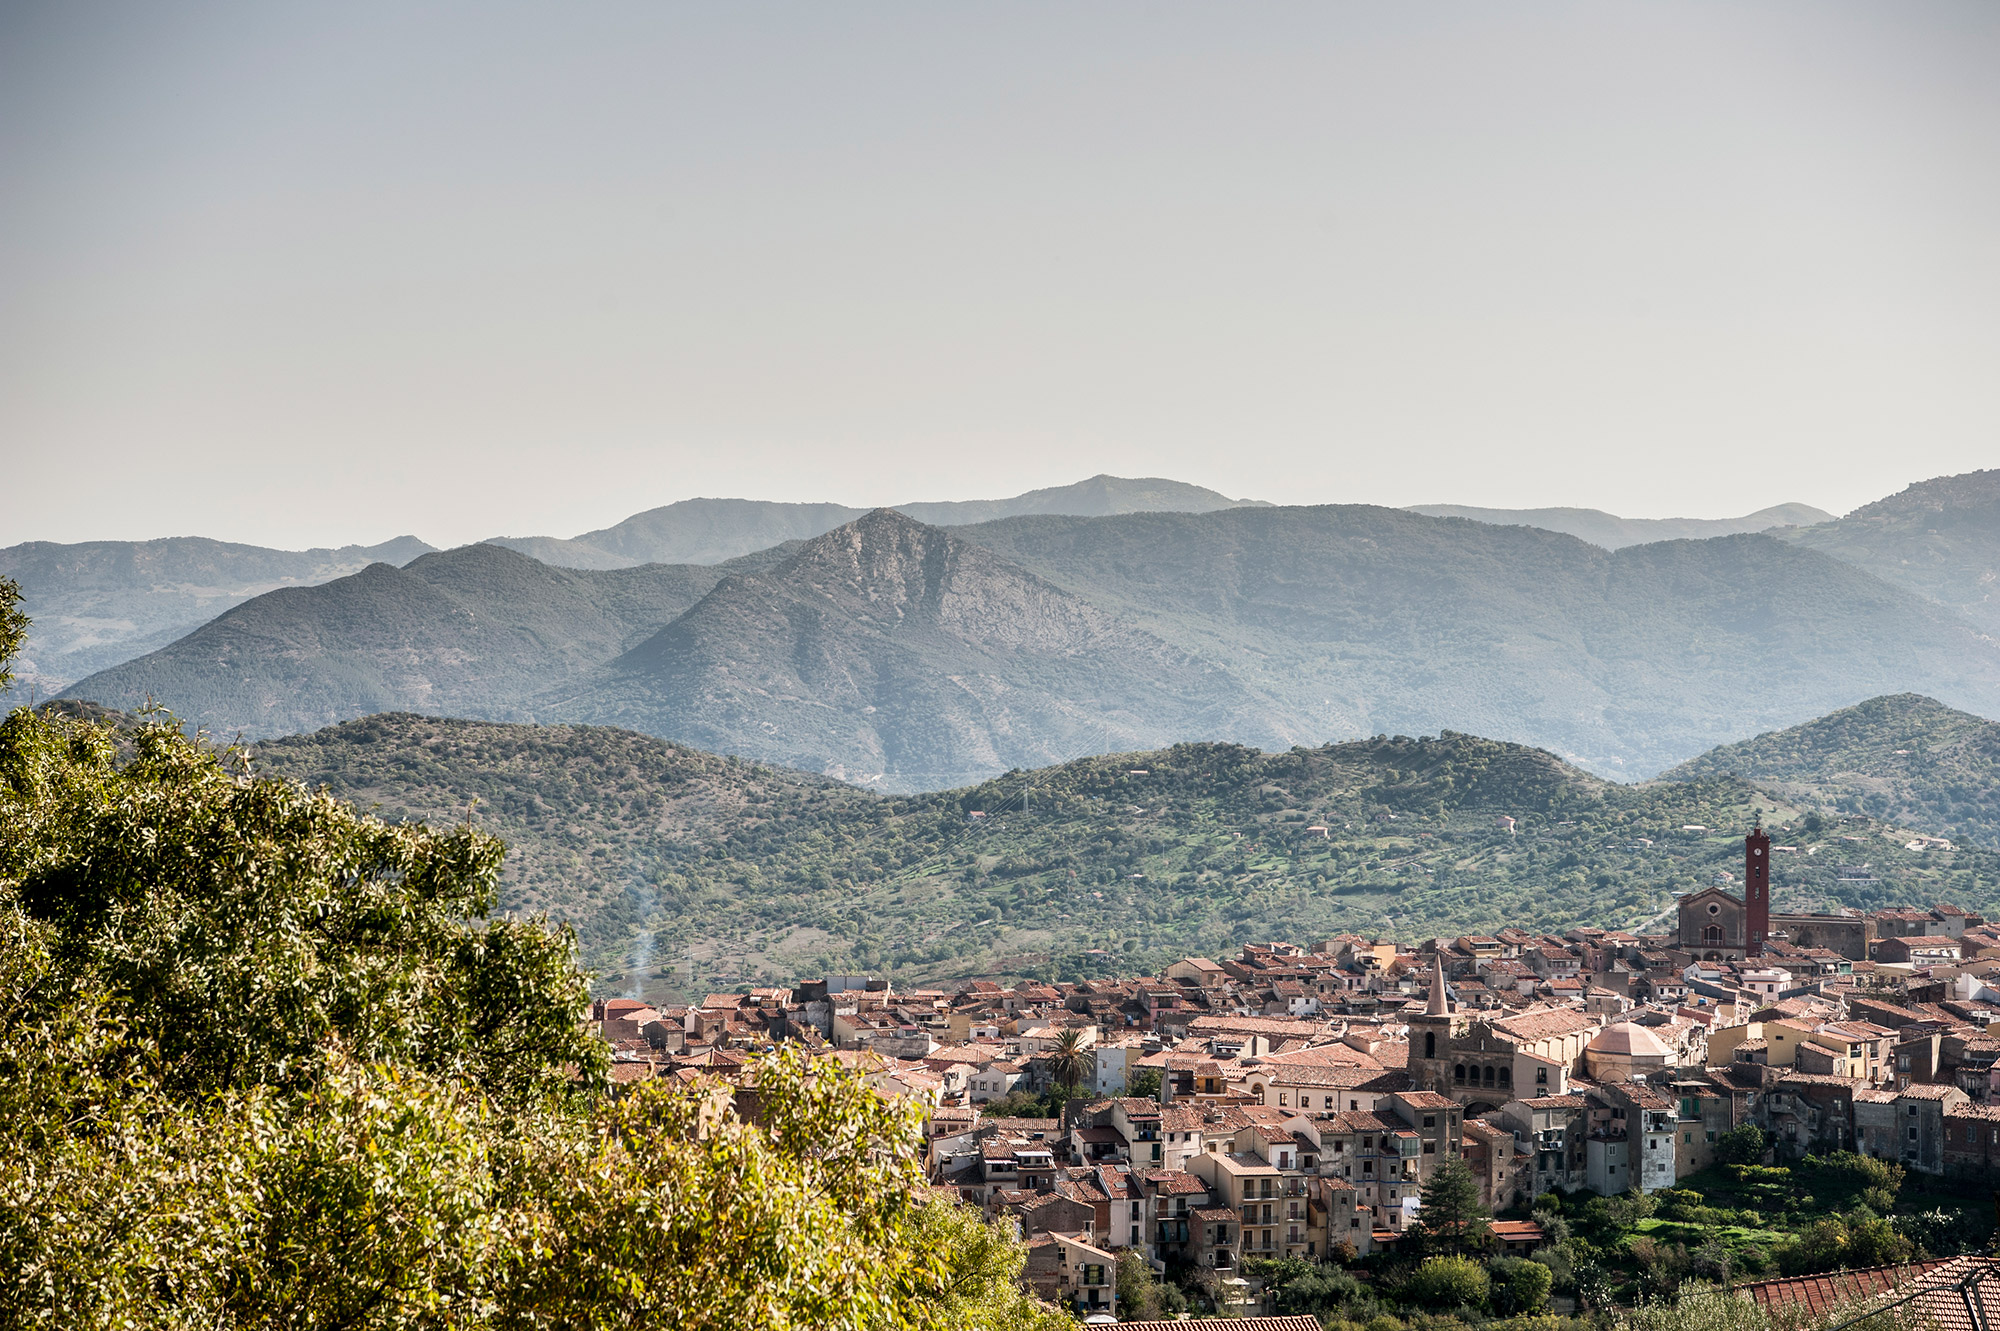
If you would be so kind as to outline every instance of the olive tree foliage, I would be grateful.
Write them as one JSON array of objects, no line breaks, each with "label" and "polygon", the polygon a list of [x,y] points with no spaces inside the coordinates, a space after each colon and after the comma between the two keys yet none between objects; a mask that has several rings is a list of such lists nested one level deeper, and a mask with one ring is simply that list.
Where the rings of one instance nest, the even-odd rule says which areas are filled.
[{"label": "olive tree foliage", "polygon": [[1024,1257],[1018,1241],[955,1203],[924,1199],[921,1128],[908,1104],[879,1098],[848,1075],[789,1051],[757,1062],[746,1115],[736,1113],[726,1087],[692,1093],[666,1082],[653,1083],[604,1108],[590,1134],[556,1134],[526,1143],[511,1157],[508,1193],[524,1201],[514,1242],[536,1260],[510,1265],[502,1283],[506,1312],[495,1326],[701,1328],[727,1325],[793,1328],[1061,1327],[1069,1322],[1026,1296],[1015,1283]]},{"label": "olive tree foliage", "polygon": [[[140,726],[122,763],[98,726],[21,709],[0,720],[0,1271],[0,1326],[228,1331],[235,1329],[757,1327],[916,1331],[942,1326],[1044,1331],[1071,1323],[1022,1292],[1020,1242],[922,1187],[922,1135],[911,1108],[880,1097],[842,1067],[781,1052],[752,1063],[747,1090],[661,1081],[609,1098],[606,1048],[579,1023],[589,995],[569,934],[542,921],[493,917],[502,847],[476,830],[387,825],[297,785],[258,779],[238,754],[216,751],[165,722]],[[0,586],[0,670],[5,663],[12,602]]]},{"label": "olive tree foliage", "polygon": [[27,618],[19,609],[20,592],[17,584],[10,579],[0,578],[0,692],[7,691],[14,677],[10,667],[25,641],[28,624]]},{"label": "olive tree foliage", "polygon": [[0,721],[0,880],[11,884],[1,905],[48,927],[51,969],[116,996],[121,1020],[150,1046],[166,1088],[188,1094],[260,1084],[308,1086],[328,1049],[472,1081],[504,1102],[523,1102],[602,1075],[606,1055],[577,1025],[588,996],[569,934],[538,920],[491,919],[503,851],[496,839],[467,827],[441,831],[367,818],[324,793],[253,776],[237,755],[216,752],[162,721],[137,728],[132,758],[118,766],[107,734],[87,722],[20,709]]}]

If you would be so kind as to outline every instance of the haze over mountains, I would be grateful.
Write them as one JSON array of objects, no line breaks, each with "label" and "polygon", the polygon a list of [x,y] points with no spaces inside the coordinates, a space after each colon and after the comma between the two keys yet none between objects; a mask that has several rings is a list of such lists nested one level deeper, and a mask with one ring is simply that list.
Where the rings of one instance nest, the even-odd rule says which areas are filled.
[{"label": "haze over mountains", "polygon": [[616,725],[898,790],[948,787],[1014,767],[1042,766],[1074,755],[1154,746],[1184,736],[1253,735],[1266,744],[1289,740],[1270,725],[1269,707],[1224,670],[954,535],[885,508],[807,542],[786,562],[763,573],[728,577],[678,620],[586,680],[578,691],[545,709],[554,717]]},{"label": "haze over mountains", "polygon": [[1498,509],[1445,504],[1407,506],[1406,511],[1439,517],[1460,517],[1492,524],[1530,526],[1571,535],[1610,550],[1641,543],[1743,534],[1832,521],[1833,515],[1809,505],[1788,502],[1734,519],[1634,519],[1586,508]]},{"label": "haze over mountains", "polygon": [[16,581],[23,592],[22,608],[33,620],[29,647],[16,669],[23,687],[49,693],[82,676],[162,647],[230,607],[277,588],[322,583],[357,572],[376,562],[403,564],[434,548],[406,535],[378,545],[288,552],[194,537],[142,541],[32,542],[0,549],[0,576]]},{"label": "haze over mountains", "polygon": [[1787,540],[1833,556],[1960,612],[1990,633],[2000,634],[2000,468],[1928,480],[1863,507],[1834,522],[1786,533]]},{"label": "haze over mountains", "polygon": [[[29,647],[17,670],[23,688],[49,695],[82,677],[160,648],[253,596],[281,587],[315,585],[359,571],[374,561],[402,565],[435,548],[411,535],[375,546],[287,551],[187,537],[143,541],[31,542],[0,550],[0,577],[13,577],[23,589],[24,608],[34,621]],[[836,504],[792,504],[736,499],[695,499],[648,510],[613,526],[569,540],[548,537],[498,538],[488,543],[512,548],[551,565],[588,569],[626,568],[649,562],[712,564],[816,536],[869,511]],[[1021,513],[1104,514],[1167,508],[1200,511],[1246,502],[1173,480],[1096,477],[1072,485],[1038,490],[1007,499],[910,504],[903,509],[922,521],[938,523],[983,521]]]},{"label": "haze over mountains", "polygon": [[[1283,747],[1354,735],[1465,730],[1547,747],[1596,772],[1632,780],[1728,742],[1880,694],[1918,690],[1970,711],[2000,715],[2000,648],[1956,610],[1800,541],[1755,534],[1605,548],[1549,531],[1361,506],[1227,507],[1207,511],[1015,516],[945,531],[884,510],[731,564],[559,570],[489,544],[321,588],[260,598],[163,650],[78,683],[70,693],[120,707],[153,697],[219,731],[273,736],[394,707],[480,717],[610,723],[894,790],[934,789],[1077,755],[1194,738]],[[1977,506],[1982,484],[1943,488]]]},{"label": "haze over mountains", "polygon": [[[807,540],[863,516],[869,510],[833,504],[782,503],[736,499],[692,499],[639,513],[609,528],[566,539],[544,537],[494,538],[490,541],[554,564],[587,568],[625,567],[644,562],[714,563],[794,541]],[[1072,485],[1028,492],[1010,499],[899,504],[891,507],[919,522],[943,526],[968,524],[1019,515],[1052,513],[1091,516],[1150,511],[1204,512],[1259,502],[1232,499],[1202,487],[1160,478],[1130,479],[1100,475]]]}]

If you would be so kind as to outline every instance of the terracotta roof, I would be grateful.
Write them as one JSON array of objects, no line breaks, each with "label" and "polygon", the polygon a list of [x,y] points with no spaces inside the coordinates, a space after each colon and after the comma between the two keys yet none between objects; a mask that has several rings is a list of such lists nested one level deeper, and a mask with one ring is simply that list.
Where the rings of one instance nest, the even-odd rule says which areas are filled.
[{"label": "terracotta roof", "polygon": [[1573,1033],[1595,1026],[1595,1021],[1581,1011],[1567,1008],[1558,1008],[1523,1013],[1493,1022],[1492,1029],[1518,1040],[1536,1040]]},{"label": "terracotta roof", "polygon": [[1620,1022],[1609,1026],[1587,1043],[1587,1048],[1600,1054],[1666,1058],[1671,1054],[1669,1048],[1649,1030],[1630,1022]]},{"label": "terracotta roof", "polygon": [[1277,1085],[1342,1089],[1357,1088],[1370,1082],[1387,1071],[1371,1059],[1367,1065],[1349,1062],[1322,1064],[1281,1063],[1274,1066],[1268,1064],[1247,1070],[1242,1075],[1250,1077],[1263,1072]]},{"label": "terracotta roof", "polygon": [[1419,1108],[1446,1108],[1455,1107],[1456,1102],[1436,1092],[1421,1090],[1401,1093],[1400,1098],[1406,1103]]},{"label": "terracotta roof", "polygon": [[609,1077],[612,1083],[622,1085],[654,1078],[657,1074],[657,1066],[650,1062],[619,1062],[612,1065],[609,1072]]},{"label": "terracotta roof", "polygon": [[1490,1235],[1501,1242],[1539,1242],[1546,1237],[1546,1233],[1538,1223],[1531,1221],[1518,1221],[1497,1220],[1488,1222],[1487,1228]]},{"label": "terracotta roof", "polygon": [[1847,1310],[1858,1301],[1888,1291],[1917,1277],[1927,1276],[1953,1263],[1947,1260],[1923,1262],[1900,1266],[1870,1268],[1758,1282],[1739,1286],[1738,1293],[1768,1311],[1799,1305],[1808,1317],[1816,1318]]}]

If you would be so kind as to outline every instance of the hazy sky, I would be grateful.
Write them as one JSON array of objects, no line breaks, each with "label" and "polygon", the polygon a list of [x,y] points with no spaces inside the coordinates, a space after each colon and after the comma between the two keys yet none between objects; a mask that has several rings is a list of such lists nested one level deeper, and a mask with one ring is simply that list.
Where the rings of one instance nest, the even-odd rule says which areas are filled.
[{"label": "hazy sky", "polygon": [[871,502],[996,496],[1100,473],[1173,476],[1272,501],[1593,505],[1636,516],[1731,514],[1794,498],[1841,511],[1923,477],[2000,463],[2000,3],[1684,3],[1062,4],[176,3],[12,3],[0,10],[0,542],[196,533],[296,547],[415,533],[441,545],[497,534],[569,534],[694,494]]}]

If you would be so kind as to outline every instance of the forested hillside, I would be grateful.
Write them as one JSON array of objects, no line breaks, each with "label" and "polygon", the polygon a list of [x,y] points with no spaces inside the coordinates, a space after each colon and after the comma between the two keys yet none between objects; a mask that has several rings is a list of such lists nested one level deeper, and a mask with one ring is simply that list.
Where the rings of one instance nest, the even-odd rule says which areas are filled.
[{"label": "forested hillside", "polygon": [[1914,693],[1875,698],[1804,724],[1719,748],[1666,773],[1665,779],[1682,780],[1734,774],[1784,792],[1789,797],[1839,812],[1868,813],[1935,834],[1960,838],[1991,848],[2000,848],[2000,726]]},{"label": "forested hillside", "polygon": [[[386,715],[256,747],[259,770],[317,783],[386,815],[455,823],[469,816],[510,844],[502,903],[546,907],[580,924],[601,987],[662,997],[687,990],[852,967],[890,972],[903,981],[981,973],[1081,974],[1111,965],[1128,972],[1266,937],[1306,941],[1346,929],[1407,939],[1521,925],[1659,927],[1675,895],[1741,869],[1741,832],[1759,807],[1787,845],[1774,879],[1780,905],[1875,905],[1943,899],[2000,910],[2000,856],[1986,850],[1910,851],[1893,829],[1864,817],[1803,816],[1798,807],[1732,778],[1617,787],[1536,750],[1460,735],[1380,739],[1267,754],[1232,745],[1201,744],[1073,762],[953,792],[895,799],[608,729],[516,726]],[[1869,882],[1841,878],[1841,867],[1866,865]]]}]

